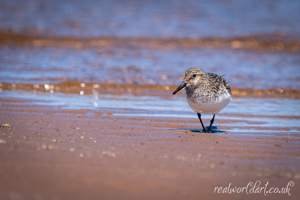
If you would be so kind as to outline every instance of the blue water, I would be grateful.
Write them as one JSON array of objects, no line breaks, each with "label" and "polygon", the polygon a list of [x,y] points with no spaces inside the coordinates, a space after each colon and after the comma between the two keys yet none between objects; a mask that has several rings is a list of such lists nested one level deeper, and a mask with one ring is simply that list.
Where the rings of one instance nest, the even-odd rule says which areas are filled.
[{"label": "blue water", "polygon": [[[236,0],[218,1],[177,0],[169,1],[148,0],[144,1],[132,0],[127,1],[117,0],[90,0],[84,1],[62,0],[45,1],[41,0],[1,0],[0,13],[0,83],[6,82],[11,83],[53,84],[70,81],[117,84],[146,84],[175,85],[181,82],[183,74],[189,68],[198,67],[208,72],[224,75],[232,87],[257,89],[274,88],[289,88],[300,89],[300,44],[300,0],[263,0],[241,1]],[[248,43],[237,37],[247,38],[252,45],[257,41],[274,41],[266,50],[262,47],[252,47],[248,50],[236,48],[229,43],[225,48],[220,45],[210,49],[204,45],[194,46],[187,42],[172,49],[159,39],[165,38],[169,40],[173,39],[174,44],[180,39],[188,38],[197,39],[212,38],[211,43],[216,43],[220,40],[224,41],[228,38],[242,42],[246,47]],[[151,39],[149,43],[131,45],[128,39],[142,38]],[[98,45],[94,46],[95,41],[90,41],[91,37],[102,38],[107,37],[111,40],[98,40]],[[9,38],[11,34],[18,34],[24,39]],[[290,45],[287,51],[282,47],[292,41],[296,46]],[[115,37],[121,38],[123,42],[119,42]],[[49,35],[53,40],[47,42]],[[44,45],[40,46],[41,37]],[[278,46],[280,51],[274,51]],[[75,37],[76,41],[70,42]]]},{"label": "blue water", "polygon": [[198,49],[170,50],[166,51],[160,50],[138,49],[132,50],[129,48],[115,48],[112,52],[99,54],[96,50],[86,49],[80,50],[64,48],[49,48],[33,47],[29,48],[21,47],[0,47],[0,82],[16,83],[51,84],[69,81],[75,81],[88,83],[115,84],[147,84],[176,85],[180,83],[185,70],[194,67],[199,67],[207,72],[211,72],[223,75],[232,87],[239,88],[263,89],[268,88],[289,88],[300,89],[300,56],[297,54],[275,53],[248,51],[238,51],[230,49]]},{"label": "blue water", "polygon": [[179,0],[166,1],[156,0],[143,0],[145,1],[131,0],[124,1],[120,0],[87,0],[83,1],[63,0],[54,0],[50,1],[36,0],[1,0],[0,13],[0,29],[11,30],[15,32],[30,33],[43,35],[76,36],[83,36],[87,37],[94,36],[142,37],[170,37],[199,38],[216,36],[221,37],[245,36],[268,33],[274,33],[279,32],[300,38],[300,1],[296,0],[253,0],[249,1],[229,0],[226,1],[210,0],[199,1],[195,0],[187,0],[183,1]]}]

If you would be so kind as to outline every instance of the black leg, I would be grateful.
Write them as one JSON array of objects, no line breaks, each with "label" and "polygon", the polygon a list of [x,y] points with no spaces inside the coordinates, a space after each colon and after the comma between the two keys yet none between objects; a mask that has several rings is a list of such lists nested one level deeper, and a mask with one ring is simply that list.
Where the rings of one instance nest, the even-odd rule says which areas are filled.
[{"label": "black leg", "polygon": [[206,131],[201,119],[201,114],[199,113],[197,113],[199,119],[203,128],[203,132],[207,132]]},{"label": "black leg", "polygon": [[210,122],[210,125],[207,131],[208,133],[211,127],[214,122],[215,115],[213,115],[213,117]]}]

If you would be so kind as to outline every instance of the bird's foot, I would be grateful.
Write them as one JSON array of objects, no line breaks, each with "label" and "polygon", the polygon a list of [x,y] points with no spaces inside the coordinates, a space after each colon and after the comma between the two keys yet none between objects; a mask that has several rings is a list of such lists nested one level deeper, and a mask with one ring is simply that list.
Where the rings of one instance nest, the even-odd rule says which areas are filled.
[{"label": "bird's foot", "polygon": [[208,132],[214,133],[214,131],[210,129],[206,131],[206,133],[210,133]]},{"label": "bird's foot", "polygon": [[209,132],[214,133],[214,131],[210,128],[211,129],[203,129],[203,133],[211,133]]}]

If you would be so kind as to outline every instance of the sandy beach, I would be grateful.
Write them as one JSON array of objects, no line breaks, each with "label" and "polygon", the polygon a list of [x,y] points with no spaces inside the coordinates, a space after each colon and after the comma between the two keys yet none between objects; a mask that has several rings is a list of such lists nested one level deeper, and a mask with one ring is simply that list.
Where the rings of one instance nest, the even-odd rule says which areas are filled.
[{"label": "sandy beach", "polygon": [[[42,105],[36,100],[27,100],[2,96],[1,101],[1,122],[9,123],[13,129],[0,129],[1,187],[1,199],[204,199],[295,199],[299,198],[300,162],[299,158],[300,126],[293,131],[287,127],[260,127],[261,122],[247,122],[248,126],[238,127],[243,120],[234,120],[230,119],[231,114],[219,114],[226,119],[219,120],[217,115],[215,133],[200,133],[200,125],[197,118],[193,119],[162,117],[122,117],[122,113],[133,114],[148,111],[121,109],[78,109],[74,110]],[[273,188],[290,188],[283,194],[265,193],[260,187]],[[229,188],[242,188],[248,185],[247,194],[245,188],[243,193],[229,193]],[[262,122],[266,118],[275,118],[271,116],[255,116],[261,118]],[[210,119],[205,119],[204,123],[208,125]],[[235,132],[228,131],[228,129],[239,129]],[[295,120],[300,117],[287,117]],[[281,118],[288,118],[285,116],[275,116]],[[255,189],[257,194],[252,194]]]}]

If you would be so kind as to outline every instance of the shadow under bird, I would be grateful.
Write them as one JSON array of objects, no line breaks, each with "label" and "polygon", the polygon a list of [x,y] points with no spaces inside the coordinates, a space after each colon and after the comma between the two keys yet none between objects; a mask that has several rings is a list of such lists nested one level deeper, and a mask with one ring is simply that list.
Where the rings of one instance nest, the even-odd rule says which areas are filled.
[{"label": "shadow under bird", "polygon": [[[173,93],[174,96],[178,91],[184,88],[187,101],[189,105],[197,114],[203,128],[203,132],[209,132],[214,121],[215,115],[219,112],[232,100],[231,91],[230,85],[228,83],[223,77],[213,73],[205,73],[202,69],[198,68],[191,68],[186,71],[184,75],[184,79],[182,83]],[[201,119],[201,113],[213,114],[213,118],[211,119],[209,128],[206,130]]]}]

